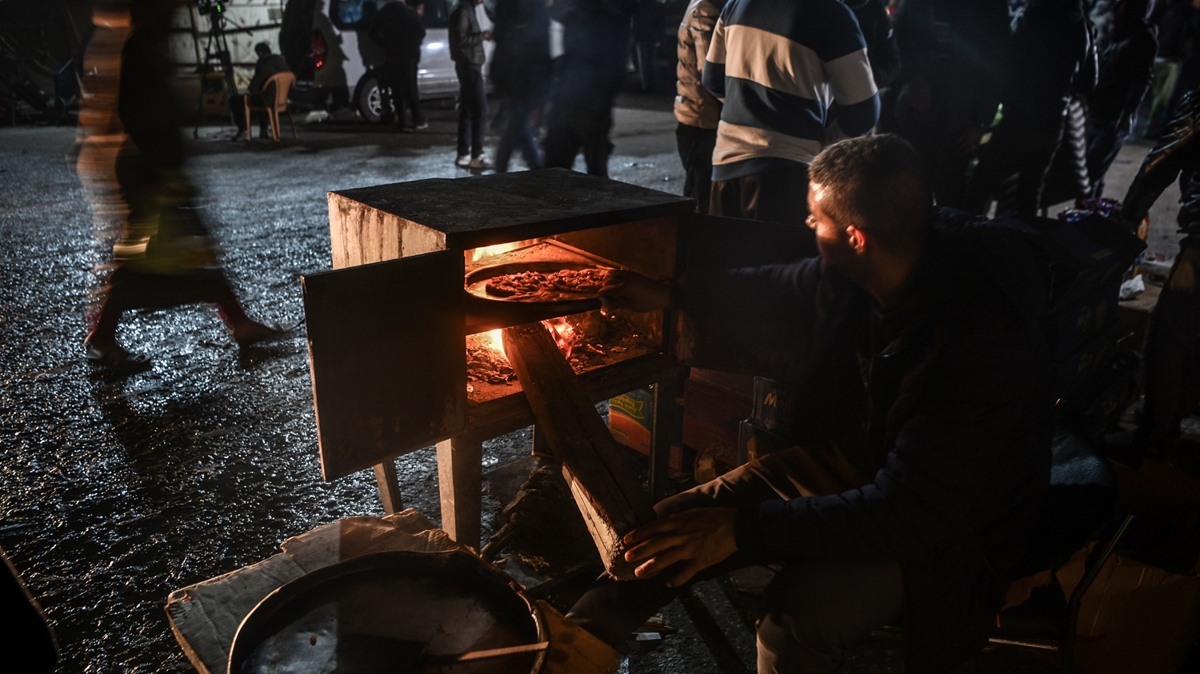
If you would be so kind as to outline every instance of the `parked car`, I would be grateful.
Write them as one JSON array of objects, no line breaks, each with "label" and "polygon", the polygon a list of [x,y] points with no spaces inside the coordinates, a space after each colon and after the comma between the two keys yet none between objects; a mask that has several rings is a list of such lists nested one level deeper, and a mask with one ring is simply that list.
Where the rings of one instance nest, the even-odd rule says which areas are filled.
[{"label": "parked car", "polygon": [[[333,111],[352,110],[371,123],[382,120],[380,88],[374,70],[383,63],[382,49],[368,36],[372,18],[383,0],[326,0],[294,0],[287,0],[281,33],[281,51],[299,79],[293,99],[317,105],[324,103]],[[455,96],[458,90],[458,83],[448,44],[448,20],[456,0],[424,0],[423,23],[427,32],[422,46],[418,77],[418,88],[422,99]],[[475,6],[482,30],[491,31],[492,22],[483,5]],[[488,42],[484,44],[490,58],[492,44]]]}]

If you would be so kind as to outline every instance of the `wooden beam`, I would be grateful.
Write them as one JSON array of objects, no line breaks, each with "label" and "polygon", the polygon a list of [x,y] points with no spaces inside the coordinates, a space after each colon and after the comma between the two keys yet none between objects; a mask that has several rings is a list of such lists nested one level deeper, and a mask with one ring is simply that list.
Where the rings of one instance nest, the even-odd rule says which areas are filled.
[{"label": "wooden beam", "polygon": [[385,515],[390,515],[404,510],[394,460],[390,459],[373,467],[379,490]]},{"label": "wooden beam", "polygon": [[670,460],[672,445],[681,442],[682,426],[682,376],[677,371],[665,374],[653,388],[654,406],[652,425],[650,459],[650,492],[655,501],[664,499],[669,484]]},{"label": "wooden beam", "polygon": [[620,538],[638,526],[654,518],[649,494],[634,480],[631,463],[623,448],[614,440],[583,387],[544,326],[539,322],[504,329],[503,333],[506,353],[518,376],[535,417],[538,428],[562,466],[562,471],[609,573],[619,579],[633,579],[633,567],[623,559],[625,547]]},{"label": "wooden beam", "polygon": [[480,545],[482,500],[482,442],[468,437],[460,437],[436,443],[437,452],[442,528],[451,538],[460,543],[478,549]]}]

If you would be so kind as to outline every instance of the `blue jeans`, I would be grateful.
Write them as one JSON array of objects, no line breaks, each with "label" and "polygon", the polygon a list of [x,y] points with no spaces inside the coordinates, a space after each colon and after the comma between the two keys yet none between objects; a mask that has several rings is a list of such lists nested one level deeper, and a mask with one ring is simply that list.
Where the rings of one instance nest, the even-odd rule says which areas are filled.
[{"label": "blue jeans", "polygon": [[528,168],[534,169],[543,167],[543,160],[532,125],[529,120],[533,105],[526,100],[515,98],[506,98],[503,103],[502,120],[503,130],[496,149],[495,164],[497,174],[507,172],[510,159],[514,149],[520,151]]}]

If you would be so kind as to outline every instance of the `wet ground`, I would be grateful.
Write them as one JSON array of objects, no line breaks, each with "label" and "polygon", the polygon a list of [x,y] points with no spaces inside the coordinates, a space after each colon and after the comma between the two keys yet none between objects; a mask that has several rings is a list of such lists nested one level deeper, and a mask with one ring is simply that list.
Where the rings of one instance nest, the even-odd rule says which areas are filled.
[{"label": "wet ground", "polygon": [[[366,471],[328,484],[320,480],[304,330],[271,347],[238,351],[211,309],[197,307],[133,314],[122,325],[120,340],[155,357],[150,371],[123,378],[104,376],[83,360],[84,323],[102,256],[94,242],[95,218],[67,159],[75,137],[72,127],[0,128],[0,419],[0,455],[6,465],[0,490],[0,542],[44,608],[62,646],[63,672],[191,672],[171,633],[163,608],[169,592],[274,555],[281,540],[345,516],[382,514],[373,477]],[[281,142],[230,143],[231,128],[200,127],[188,173],[200,185],[202,210],[222,245],[227,273],[253,316],[277,322],[302,318],[299,274],[330,268],[325,193],[334,190],[424,178],[469,176],[454,166],[454,111],[445,103],[433,108],[429,131],[405,135],[355,124],[300,125],[299,139]],[[633,96],[617,110],[612,178],[679,194],[683,175],[675,153],[670,98]],[[665,611],[666,621],[681,629],[657,650],[627,660],[626,672],[719,672],[710,655],[678,604]],[[396,462],[406,503],[438,521],[436,460],[428,449],[401,458]],[[489,468],[528,454],[528,430],[487,443],[484,458]],[[901,671],[895,646],[872,646],[863,651],[854,671]],[[984,671],[1046,671],[1009,653],[987,656]],[[1117,172],[1131,173],[1146,148],[1132,148]],[[733,645],[744,656],[753,645],[743,633]],[[1109,181],[1116,193],[1127,179]]]}]

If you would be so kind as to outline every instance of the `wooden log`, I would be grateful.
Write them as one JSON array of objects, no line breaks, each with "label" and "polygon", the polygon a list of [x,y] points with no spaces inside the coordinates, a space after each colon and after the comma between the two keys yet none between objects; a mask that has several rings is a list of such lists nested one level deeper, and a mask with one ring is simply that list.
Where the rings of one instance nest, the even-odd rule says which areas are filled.
[{"label": "wooden log", "polygon": [[629,458],[611,435],[583,387],[544,326],[538,322],[505,329],[503,333],[506,354],[517,373],[539,428],[551,450],[562,465],[562,471],[608,572],[614,577],[624,580],[633,578],[633,566],[623,559],[625,547],[620,538],[636,527],[654,518],[650,496],[634,479]]}]

